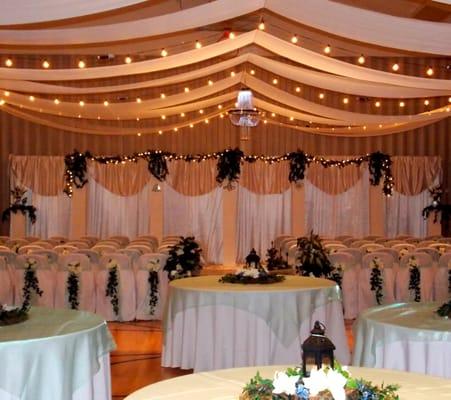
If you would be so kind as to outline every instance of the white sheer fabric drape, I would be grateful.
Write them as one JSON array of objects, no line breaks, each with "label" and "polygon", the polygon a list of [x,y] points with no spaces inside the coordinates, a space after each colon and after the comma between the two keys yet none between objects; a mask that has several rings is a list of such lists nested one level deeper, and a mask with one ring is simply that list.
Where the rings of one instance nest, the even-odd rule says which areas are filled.
[{"label": "white sheer fabric drape", "polygon": [[291,232],[291,188],[280,194],[273,194],[263,195],[252,192],[239,185],[238,189],[237,212],[237,262],[243,262],[245,258],[253,247],[263,259],[273,239],[279,235]]},{"label": "white sheer fabric drape", "polygon": [[425,237],[427,234],[427,220],[423,220],[422,213],[423,208],[430,204],[431,200],[428,190],[425,190],[417,195],[411,196],[404,195],[394,191],[392,196],[388,198],[385,198],[385,235],[388,237],[395,237],[401,234],[406,234],[418,237]]},{"label": "white sheer fabric drape", "polygon": [[192,235],[200,242],[203,250],[203,255],[207,262],[215,264],[222,264],[223,260],[223,189],[218,187],[206,194],[198,196],[187,196],[179,193],[166,183],[164,186],[164,193],[163,232],[164,236],[173,235],[187,236]]},{"label": "white sheer fabric drape", "polygon": [[34,205],[37,210],[37,221],[33,224],[27,219],[26,232],[27,236],[34,236],[46,239],[53,236],[60,236],[69,237],[70,231],[71,199],[63,193],[56,196],[45,196],[34,193],[29,189],[25,195],[28,199],[28,203]]},{"label": "white sheer fabric drape", "polygon": [[328,194],[319,189],[315,186],[307,179],[304,180],[305,190],[306,232],[314,231],[322,236],[331,237],[345,234],[352,235],[356,237],[362,237],[369,234],[369,181],[368,172],[366,171],[362,174],[362,178],[352,187],[341,194],[333,195]]},{"label": "white sheer fabric drape", "polygon": [[114,235],[124,235],[133,238],[142,234],[148,234],[149,230],[149,192],[151,188],[150,182],[137,194],[130,196],[122,196],[114,194],[103,187],[93,179],[90,179],[88,189],[88,211],[87,234],[103,238]]}]

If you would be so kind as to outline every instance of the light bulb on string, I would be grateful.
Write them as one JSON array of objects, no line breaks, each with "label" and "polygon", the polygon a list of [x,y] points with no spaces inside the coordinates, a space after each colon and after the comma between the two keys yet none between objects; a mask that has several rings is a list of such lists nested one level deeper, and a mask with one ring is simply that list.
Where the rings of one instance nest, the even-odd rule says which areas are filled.
[{"label": "light bulb on string", "polygon": [[136,100],[137,103],[141,103],[142,101],[142,99],[138,97]]},{"label": "light bulb on string", "polygon": [[258,25],[258,29],[262,31],[265,30],[265,25],[263,17]]},{"label": "light bulb on string", "polygon": [[273,84],[276,85],[278,84],[278,79],[276,78],[275,77],[272,81]]},{"label": "light bulb on string", "polygon": [[128,64],[132,63],[132,58],[130,56],[126,56],[124,60],[125,63]]},{"label": "light bulb on string", "polygon": [[79,100],[79,105],[80,107],[84,107],[85,105],[85,103],[82,99],[80,102]]},{"label": "light bulb on string", "polygon": [[202,47],[202,45],[200,41],[198,40],[196,40],[195,44],[195,48],[197,49],[201,49]]},{"label": "light bulb on string", "polygon": [[405,102],[404,101],[400,101],[399,103],[399,107],[403,108],[404,106],[405,108]]},{"label": "light bulb on string", "polygon": [[234,71],[231,71],[230,75],[231,77],[235,77],[235,75],[236,75]]},{"label": "light bulb on string", "polygon": [[45,59],[42,63],[42,67],[45,69],[51,68],[50,67],[50,63],[49,61]]},{"label": "light bulb on string", "polygon": [[13,65],[13,60],[11,58],[7,58],[5,61],[5,66],[8,67],[12,67]]},{"label": "light bulb on string", "polygon": [[160,129],[158,132],[159,135],[162,135],[163,133],[162,129],[161,131]]},{"label": "light bulb on string", "polygon": [[208,80],[208,85],[211,85],[209,86],[213,85],[213,81],[212,80]]},{"label": "light bulb on string", "polygon": [[233,38],[234,40],[236,36],[234,32],[230,31],[228,34],[228,38],[233,40]]},{"label": "light bulb on string", "polygon": [[331,47],[332,46],[328,45],[323,49],[325,50],[323,50],[325,54],[330,54],[331,52]]},{"label": "light bulb on string", "polygon": [[160,53],[162,57],[166,57],[168,54],[167,50],[164,48],[160,51],[162,52]]},{"label": "light bulb on string", "polygon": [[54,104],[57,105],[61,104],[60,103],[60,100],[57,98],[54,99]]},{"label": "light bulb on string", "polygon": [[298,93],[302,92],[301,91],[301,89],[299,86],[295,88],[295,91]]},{"label": "light bulb on string", "polygon": [[82,69],[86,67],[86,62],[83,60],[79,60],[78,64],[78,68]]},{"label": "light bulb on string", "polygon": [[291,43],[296,44],[298,43],[298,37],[295,33],[291,38]]},{"label": "light bulb on string", "polygon": [[190,91],[189,87],[185,87],[184,90],[185,93],[188,93]]},{"label": "light bulb on string", "polygon": [[424,100],[424,105],[427,106],[430,104],[430,101],[427,99]]},{"label": "light bulb on string", "polygon": [[10,95],[10,92],[8,91],[4,91],[4,95],[7,97],[11,96]]},{"label": "light bulb on string", "polygon": [[195,127],[194,126],[192,123],[188,126],[191,128]]},{"label": "light bulb on string", "polygon": [[358,63],[362,65],[363,64],[365,63],[365,58],[362,53],[358,59]]},{"label": "light bulb on string", "polygon": [[29,98],[30,101],[33,102],[35,101],[35,97],[32,95],[30,95]]},{"label": "light bulb on string", "polygon": [[375,107],[379,108],[381,106],[381,102],[380,101],[376,101],[375,103]]},{"label": "light bulb on string", "polygon": [[251,75],[255,75],[255,70],[253,69],[251,69],[250,72]]},{"label": "light bulb on string", "polygon": [[166,97],[167,96],[163,93],[161,93],[160,96],[161,99],[165,99]]},{"label": "light bulb on string", "polygon": [[349,102],[349,100],[346,96],[344,99],[343,97],[343,102],[344,104],[348,104]]},{"label": "light bulb on string", "polygon": [[319,97],[318,95],[319,99],[321,99],[321,100],[325,98],[325,97],[324,93],[319,93]]},{"label": "light bulb on string", "polygon": [[103,104],[105,107],[109,106],[109,102],[106,100],[104,100]]},{"label": "light bulb on string", "polygon": [[392,65],[392,70],[396,72],[397,71],[399,70],[399,64],[396,63]]},{"label": "light bulb on string", "polygon": [[432,67],[428,67],[428,70],[427,68],[426,73],[428,76],[432,76],[434,73],[434,71]]},{"label": "light bulb on string", "polygon": [[180,117],[185,117],[185,113],[183,111],[180,115]]}]

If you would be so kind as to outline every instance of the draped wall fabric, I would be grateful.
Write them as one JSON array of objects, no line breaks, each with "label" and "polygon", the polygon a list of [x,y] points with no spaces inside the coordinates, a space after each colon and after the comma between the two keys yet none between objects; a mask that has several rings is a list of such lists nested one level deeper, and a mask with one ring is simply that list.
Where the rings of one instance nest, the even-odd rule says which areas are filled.
[{"label": "draped wall fabric", "polygon": [[103,238],[115,235],[126,235],[132,239],[140,235],[149,234],[150,220],[149,192],[151,189],[151,183],[146,184],[141,191],[133,195],[127,196],[118,195],[111,192],[91,178],[88,185],[87,234]]},{"label": "draped wall fabric", "polygon": [[171,188],[168,184],[164,184],[163,236],[173,235],[188,236],[194,236],[201,244],[203,251],[203,256],[207,262],[215,264],[222,264],[223,260],[223,189],[218,187],[206,194],[195,196],[184,195]]},{"label": "draped wall fabric", "polygon": [[291,188],[279,194],[257,194],[239,185],[237,199],[237,213],[236,218],[237,228],[237,241],[236,246],[237,262],[244,262],[245,258],[253,247],[263,260],[267,250],[276,236],[283,234],[291,233]]},{"label": "draped wall fabric", "polygon": [[[361,179],[340,194],[332,195],[325,192],[318,188],[307,179],[304,181],[305,188],[306,232],[313,231],[323,236],[332,237],[345,234],[352,235],[356,237],[362,237],[369,234],[369,183],[368,172],[364,171]],[[318,169],[318,173],[329,173],[326,169]],[[334,172],[339,174],[347,169],[338,169]]]}]

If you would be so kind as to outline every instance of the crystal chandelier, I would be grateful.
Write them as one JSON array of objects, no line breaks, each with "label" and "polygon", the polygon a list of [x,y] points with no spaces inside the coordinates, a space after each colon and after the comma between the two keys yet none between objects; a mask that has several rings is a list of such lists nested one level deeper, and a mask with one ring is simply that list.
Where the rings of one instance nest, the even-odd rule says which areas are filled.
[{"label": "crystal chandelier", "polygon": [[257,126],[260,120],[259,111],[253,105],[253,95],[251,90],[246,88],[242,88],[239,92],[237,97],[236,108],[229,110],[228,114],[231,122],[236,126],[249,128]]}]

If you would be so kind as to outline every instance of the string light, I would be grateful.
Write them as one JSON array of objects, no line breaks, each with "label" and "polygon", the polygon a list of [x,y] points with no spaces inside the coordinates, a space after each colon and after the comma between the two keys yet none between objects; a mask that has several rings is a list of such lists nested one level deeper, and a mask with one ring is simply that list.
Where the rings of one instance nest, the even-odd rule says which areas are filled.
[{"label": "string light", "polygon": [[142,99],[138,97],[136,100],[137,103],[141,103],[142,101]]},{"label": "string light", "polygon": [[365,58],[362,53],[358,59],[358,63],[360,64],[364,64],[365,62]]},{"label": "string light", "polygon": [[329,54],[331,53],[331,49],[330,45],[328,45],[323,49],[325,50],[323,50],[325,54]]},{"label": "string light", "polygon": [[404,101],[400,101],[399,103],[399,107],[402,107],[400,108],[405,107],[405,102]]},{"label": "string light", "polygon": [[428,67],[427,72],[426,70],[426,74],[429,76],[432,76],[434,73],[434,71],[432,67]]},{"label": "string light", "polygon": [[302,92],[301,91],[301,89],[298,85],[298,87],[296,87],[295,91],[298,93]]},{"label": "string light", "polygon": [[184,90],[185,93],[188,93],[190,91],[189,87],[185,87]]},{"label": "string light", "polygon": [[451,97],[449,97],[448,100],[449,103],[451,103]]},{"label": "string light", "polygon": [[13,65],[13,60],[11,58],[7,58],[5,61],[5,66],[8,67],[12,67]]},{"label": "string light", "polygon": [[231,38],[232,40],[235,39],[236,36],[234,32],[229,32],[228,36],[230,40]]},{"label": "string light", "polygon": [[159,135],[162,135],[163,133],[162,129],[161,131],[160,129],[158,132]]},{"label": "string light", "polygon": [[276,85],[278,84],[278,79],[276,78],[275,77],[272,81],[273,84]]},{"label": "string light", "polygon": [[255,70],[253,69],[251,69],[250,72],[251,75],[255,75]]},{"label": "string light", "polygon": [[162,57],[166,57],[168,54],[167,50],[164,48],[160,51],[162,52],[160,53]]},{"label": "string light", "polygon": [[321,99],[321,100],[325,98],[325,97],[324,93],[319,93],[319,97],[318,95],[319,99]]},{"label": "string light", "polygon": [[291,43],[296,44],[298,43],[298,37],[295,33],[291,38]]},{"label": "string light", "polygon": [[82,107],[86,106],[85,105],[85,103],[82,99],[80,102],[79,100],[79,105]]},{"label": "string light", "polygon": [[208,80],[208,85],[211,85],[209,86],[213,85],[213,81],[212,80]]},{"label": "string light", "polygon": [[30,95],[29,98],[30,101],[33,102],[35,101],[35,97],[32,95]]},{"label": "string light", "polygon": [[82,69],[86,67],[86,62],[83,60],[79,60],[78,64],[78,68]]},{"label": "string light", "polygon": [[0,106],[3,106],[5,104],[5,100],[4,99],[0,99]]},{"label": "string light", "polygon": [[10,95],[10,92],[8,91],[4,91],[4,95],[7,97],[11,96]]},{"label": "string light", "polygon": [[263,17],[258,25],[258,29],[262,31],[265,30],[265,24],[263,19]]},{"label": "string light", "polygon": [[375,107],[379,108],[381,106],[381,102],[380,101],[376,101],[375,103]]},{"label": "string light", "polygon": [[343,102],[344,104],[348,104],[349,102],[349,100],[346,96],[344,99],[343,97]]},{"label": "string light", "polygon": [[209,123],[209,119],[205,119],[204,123],[205,121],[205,124],[207,124]]},{"label": "string light", "polygon": [[424,105],[427,106],[431,103],[430,102],[427,98],[425,101],[424,99]]},{"label": "string light", "polygon": [[294,117],[292,116],[290,116],[289,120],[292,121],[294,121]]},{"label": "string light", "polygon": [[194,126],[192,123],[188,126],[191,128],[195,127]]},{"label": "string light", "polygon": [[271,113],[271,117],[276,117],[276,114],[275,113]]},{"label": "string light", "polygon": [[196,40],[195,44],[195,48],[197,49],[201,49],[202,47],[202,45],[200,41],[198,40]]},{"label": "string light", "polygon": [[185,113],[183,111],[180,115],[180,117],[185,117]]},{"label": "string light", "polygon": [[128,64],[132,63],[132,58],[130,56],[126,56],[124,60],[126,64]]},{"label": "string light", "polygon": [[203,109],[199,109],[199,113],[202,114],[204,113],[204,110]]},{"label": "string light", "polygon": [[399,70],[399,64],[396,63],[392,65],[392,70],[396,72],[397,71]]},{"label": "string light", "polygon": [[54,104],[58,105],[59,103],[60,105],[60,100],[57,98],[54,99]]},{"label": "string light", "polygon": [[105,107],[109,106],[109,102],[106,100],[104,100],[103,104]]},{"label": "string light", "polygon": [[42,67],[46,69],[48,69],[50,66],[50,64],[48,60],[44,60],[42,63]]},{"label": "string light", "polygon": [[139,138],[141,136],[141,132],[138,132],[137,135]]},{"label": "string light", "polygon": [[163,93],[161,93],[160,96],[161,99],[165,99],[166,97],[167,96]]},{"label": "string light", "polygon": [[172,130],[175,132],[179,131],[178,130],[178,128],[176,127]]},{"label": "string light", "polygon": [[231,71],[230,75],[231,77],[235,77],[235,75],[236,75],[234,71]]},{"label": "string light", "polygon": [[161,119],[164,120],[166,119],[166,116],[165,115],[161,115]]}]

